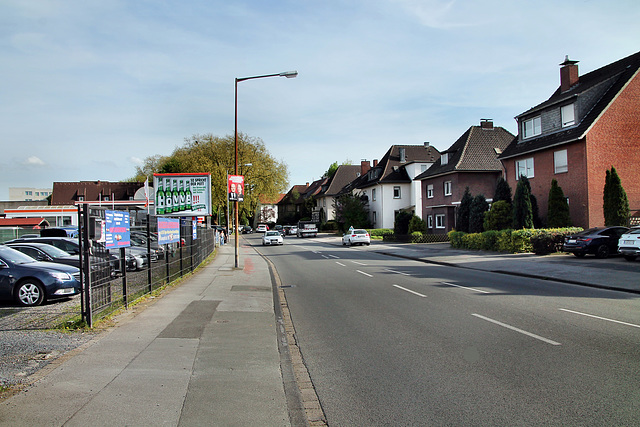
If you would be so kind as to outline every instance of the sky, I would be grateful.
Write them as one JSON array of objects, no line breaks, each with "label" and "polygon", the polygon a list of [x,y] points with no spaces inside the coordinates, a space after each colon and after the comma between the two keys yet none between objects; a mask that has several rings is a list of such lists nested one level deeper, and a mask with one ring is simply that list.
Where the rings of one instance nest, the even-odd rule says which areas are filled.
[{"label": "sky", "polygon": [[578,62],[581,75],[640,51],[640,4],[635,0],[486,0],[223,0],[1,0],[0,9],[0,200],[8,200],[9,187],[51,188],[54,181],[119,181],[135,176],[135,167],[153,155],[169,155],[193,135],[211,134],[222,137],[234,133],[234,79],[297,70],[298,78],[273,77],[238,83],[238,131],[262,139],[271,155],[288,165],[290,186],[319,179],[333,162],[359,164],[361,160],[380,159],[392,144],[420,145],[426,142],[444,151],[470,127],[488,118],[516,135],[515,116],[546,100],[559,87],[559,65],[567,55]]}]

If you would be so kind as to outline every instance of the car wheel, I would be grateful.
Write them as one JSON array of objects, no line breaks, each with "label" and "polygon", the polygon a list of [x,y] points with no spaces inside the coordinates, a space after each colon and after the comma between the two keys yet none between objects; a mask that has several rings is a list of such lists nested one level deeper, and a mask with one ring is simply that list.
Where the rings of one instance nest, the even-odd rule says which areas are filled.
[{"label": "car wheel", "polygon": [[603,244],[598,247],[595,254],[597,258],[603,259],[608,257],[610,252],[608,246],[607,246]]},{"label": "car wheel", "polygon": [[346,246],[346,242],[343,241],[342,244],[344,246]]},{"label": "car wheel", "polygon": [[578,252],[574,252],[573,255],[579,258],[583,258],[585,255],[585,253]]},{"label": "car wheel", "polygon": [[40,283],[33,280],[26,280],[19,283],[16,288],[15,296],[17,303],[23,306],[37,306],[41,304],[44,300],[44,288]]},{"label": "car wheel", "polygon": [[625,260],[630,261],[634,261],[636,258],[636,256],[632,255],[628,255],[624,256]]}]

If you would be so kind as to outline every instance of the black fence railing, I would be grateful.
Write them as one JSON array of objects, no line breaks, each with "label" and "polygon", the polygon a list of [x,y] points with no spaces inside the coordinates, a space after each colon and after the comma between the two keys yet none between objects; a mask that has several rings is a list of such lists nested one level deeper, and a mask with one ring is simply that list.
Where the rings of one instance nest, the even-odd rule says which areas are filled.
[{"label": "black fence railing", "polygon": [[[216,242],[215,229],[197,226],[194,234],[191,219],[181,221],[179,242],[168,244],[158,244],[156,216],[146,215],[132,215],[131,240],[131,247],[107,250],[102,244],[92,239],[95,232],[92,220],[100,216],[100,212],[95,209],[85,208],[81,215],[81,252],[83,271],[83,291],[81,308],[82,318],[90,327],[96,320],[120,308],[126,308],[134,301],[166,285],[192,271],[215,250]],[[90,271],[90,276],[84,273]]]}]

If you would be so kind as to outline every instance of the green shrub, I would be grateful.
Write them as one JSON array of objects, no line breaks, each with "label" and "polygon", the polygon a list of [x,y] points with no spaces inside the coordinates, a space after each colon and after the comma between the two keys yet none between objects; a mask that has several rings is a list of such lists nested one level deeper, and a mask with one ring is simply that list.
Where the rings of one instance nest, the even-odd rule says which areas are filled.
[{"label": "green shrub", "polygon": [[501,232],[494,230],[489,230],[482,233],[483,237],[482,245],[481,249],[485,250],[494,251],[499,251],[498,246],[498,238]]},{"label": "green shrub", "polygon": [[427,232],[426,222],[416,215],[414,215],[409,222],[408,231],[409,234],[413,234],[415,232],[419,232],[423,234]]},{"label": "green shrub", "polygon": [[508,202],[504,200],[501,200],[493,203],[489,211],[485,214],[484,221],[484,230],[502,230],[511,228],[513,222],[512,211],[512,205]]},{"label": "green shrub", "polygon": [[386,229],[380,228],[382,229],[373,229],[367,230],[372,237],[382,237],[388,235],[393,235],[394,233],[392,229]]},{"label": "green shrub", "polygon": [[336,222],[332,220],[325,223],[321,227],[323,231],[338,231],[339,228],[337,223]]}]

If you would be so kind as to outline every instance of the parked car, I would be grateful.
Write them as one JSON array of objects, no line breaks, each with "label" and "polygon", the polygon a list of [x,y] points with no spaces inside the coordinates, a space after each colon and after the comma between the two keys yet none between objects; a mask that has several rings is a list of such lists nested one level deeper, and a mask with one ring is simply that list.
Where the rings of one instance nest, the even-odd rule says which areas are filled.
[{"label": "parked car", "polygon": [[282,225],[275,225],[274,230],[279,232],[283,237],[286,235],[284,228]]},{"label": "parked car", "polygon": [[633,227],[620,237],[618,244],[618,252],[621,253],[626,260],[631,261],[635,260],[640,254],[640,227]]},{"label": "parked car", "polygon": [[269,230],[269,227],[265,224],[259,224],[256,229],[256,233],[257,232],[263,233]]},{"label": "parked car", "polygon": [[358,244],[363,245],[370,245],[370,236],[368,232],[364,229],[353,229],[343,235],[342,242],[343,245],[349,245],[349,246]]},{"label": "parked car", "polygon": [[598,258],[607,258],[610,254],[614,254],[618,252],[618,241],[623,234],[628,231],[628,227],[621,227],[615,226],[613,227],[599,227],[593,228],[565,237],[563,248],[563,252],[571,252],[577,257],[583,257],[587,254],[593,254]]},{"label": "parked car", "polygon": [[79,255],[72,255],[54,246],[48,244],[36,242],[29,243],[8,243],[7,246],[17,250],[33,258],[38,261],[50,262],[74,266],[75,267],[80,268],[80,264]]},{"label": "parked car", "polygon": [[253,228],[251,226],[247,225],[246,225],[241,228],[241,233],[244,234],[249,234],[253,233]]},{"label": "parked car", "polygon": [[77,267],[38,261],[6,245],[0,245],[0,296],[4,298],[12,298],[19,304],[25,306],[37,306],[48,300],[73,296],[80,293],[80,272]]},{"label": "parked car", "polygon": [[284,241],[283,237],[280,233],[280,232],[273,230],[275,231],[266,231],[263,237],[262,238],[262,244],[265,245],[283,245]]}]

